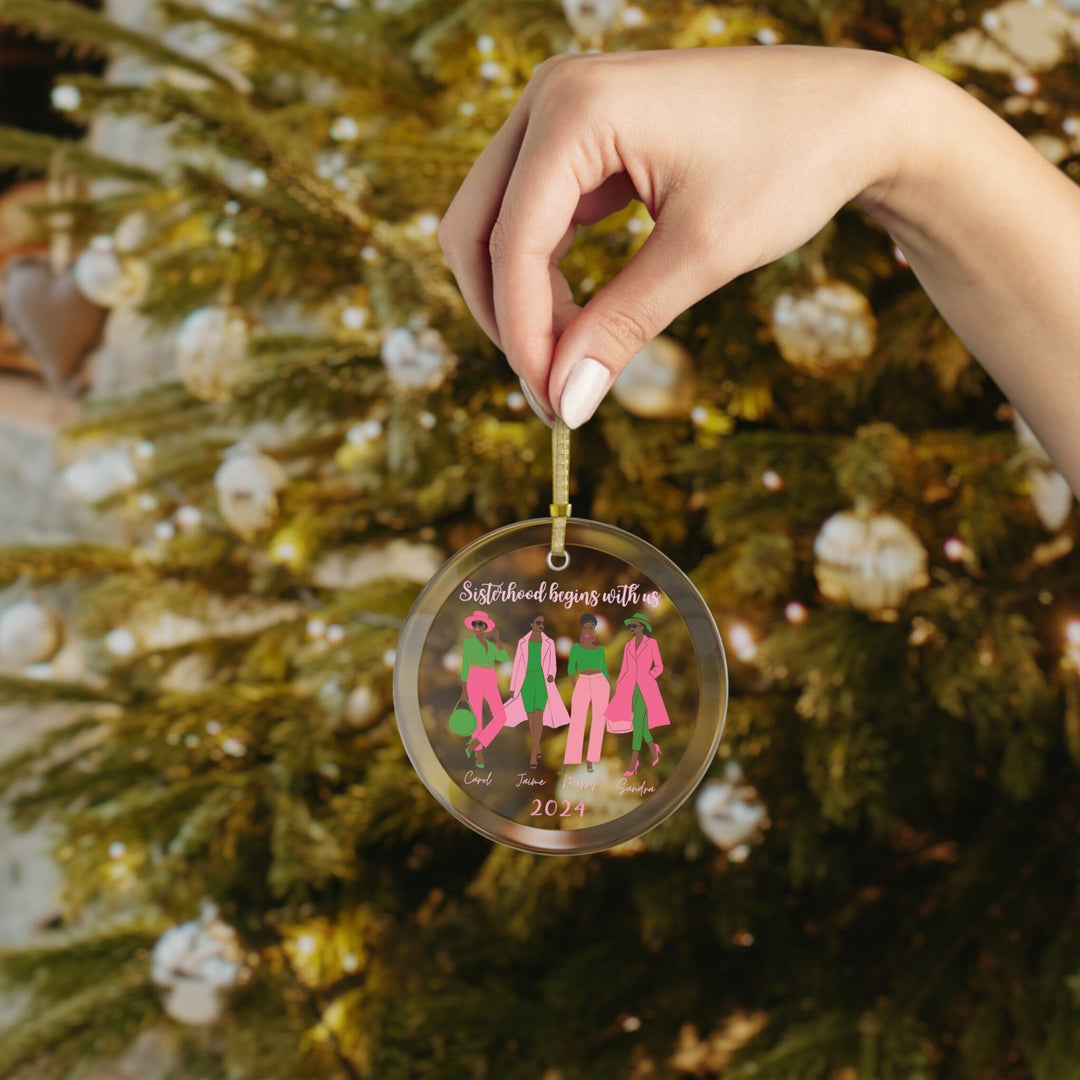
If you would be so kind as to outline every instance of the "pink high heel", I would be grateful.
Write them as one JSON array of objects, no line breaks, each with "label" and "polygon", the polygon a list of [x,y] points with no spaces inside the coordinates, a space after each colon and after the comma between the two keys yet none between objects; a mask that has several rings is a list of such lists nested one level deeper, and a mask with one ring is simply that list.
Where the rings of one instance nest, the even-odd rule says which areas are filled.
[{"label": "pink high heel", "polygon": [[662,755],[662,751],[658,743],[653,743],[655,752],[651,763],[652,767],[656,767],[658,764]]},{"label": "pink high heel", "polygon": [[640,758],[635,764],[633,769],[624,771],[623,776],[626,777],[632,776],[636,774],[640,765]]}]

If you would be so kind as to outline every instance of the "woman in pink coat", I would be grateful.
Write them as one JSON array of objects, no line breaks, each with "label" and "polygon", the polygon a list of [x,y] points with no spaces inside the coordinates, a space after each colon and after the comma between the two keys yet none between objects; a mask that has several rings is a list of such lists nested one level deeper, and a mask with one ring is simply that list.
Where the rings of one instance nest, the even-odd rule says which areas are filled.
[{"label": "woman in pink coat", "polygon": [[569,724],[569,716],[555,684],[556,664],[556,653],[554,640],[545,633],[546,619],[542,613],[536,612],[529,619],[529,628],[517,644],[510,684],[511,698],[505,703],[506,725],[515,727],[527,719],[531,738],[530,768],[537,768],[540,758],[540,740],[543,726],[557,728]]},{"label": "woman in pink coat", "polygon": [[652,628],[646,616],[636,613],[624,622],[634,635],[625,647],[613,697],[604,714],[609,723],[609,730],[620,732],[632,731],[633,735],[631,758],[624,776],[635,775],[639,766],[639,755],[643,742],[653,746],[652,766],[657,766],[661,756],[660,746],[652,736],[651,729],[668,725],[670,720],[656,681],[663,670],[658,644],[651,636]]}]

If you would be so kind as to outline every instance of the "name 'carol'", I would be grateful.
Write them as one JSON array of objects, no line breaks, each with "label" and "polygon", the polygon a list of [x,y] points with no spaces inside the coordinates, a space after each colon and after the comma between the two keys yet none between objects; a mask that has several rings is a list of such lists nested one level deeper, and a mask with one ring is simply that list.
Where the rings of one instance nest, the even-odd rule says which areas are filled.
[{"label": "name 'carol'", "polygon": [[465,784],[477,784],[487,786],[492,784],[494,774],[489,772],[485,774],[479,775],[472,770],[468,770],[464,777]]}]

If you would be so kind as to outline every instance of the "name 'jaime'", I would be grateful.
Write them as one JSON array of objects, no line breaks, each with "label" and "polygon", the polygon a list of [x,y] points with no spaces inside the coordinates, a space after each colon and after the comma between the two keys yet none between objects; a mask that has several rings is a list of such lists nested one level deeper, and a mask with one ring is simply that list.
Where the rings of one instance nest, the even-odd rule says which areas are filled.
[{"label": "name 'jaime'", "polygon": [[516,786],[520,787],[524,786],[528,787],[545,786],[547,781],[541,778],[531,777],[525,773],[519,773],[518,776]]}]

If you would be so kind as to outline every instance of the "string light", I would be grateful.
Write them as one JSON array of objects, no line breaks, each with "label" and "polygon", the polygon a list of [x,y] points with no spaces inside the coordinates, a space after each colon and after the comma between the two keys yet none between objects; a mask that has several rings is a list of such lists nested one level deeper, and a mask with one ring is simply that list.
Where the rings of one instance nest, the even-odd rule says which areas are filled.
[{"label": "string light", "polygon": [[957,562],[963,561],[968,551],[967,545],[960,539],[956,537],[951,537],[944,542],[943,548],[945,555],[950,561]]},{"label": "string light", "polygon": [[801,625],[806,622],[808,616],[808,612],[805,606],[797,601],[791,601],[785,607],[785,616],[790,624],[797,625]]},{"label": "string light", "polygon": [[766,489],[772,492],[779,492],[784,486],[784,482],[782,477],[774,470],[766,470],[761,477],[761,482]]},{"label": "string light", "polygon": [[198,508],[192,505],[183,505],[177,509],[175,516],[176,523],[182,530],[190,531],[198,528],[202,522],[202,513]]}]

